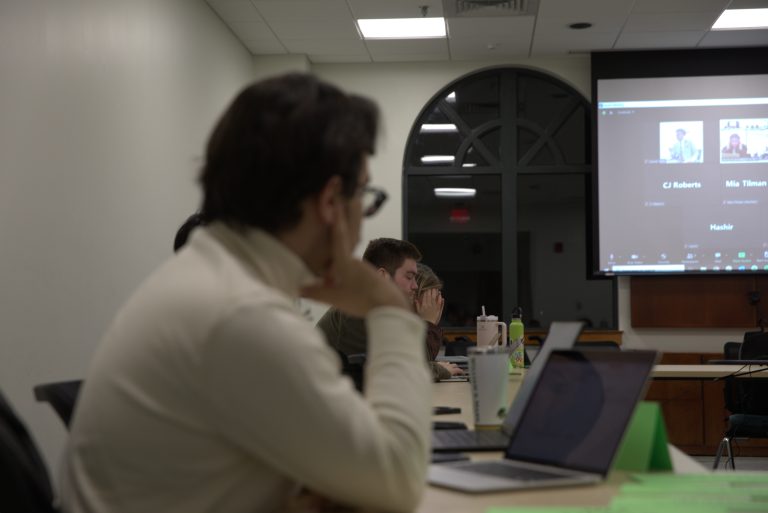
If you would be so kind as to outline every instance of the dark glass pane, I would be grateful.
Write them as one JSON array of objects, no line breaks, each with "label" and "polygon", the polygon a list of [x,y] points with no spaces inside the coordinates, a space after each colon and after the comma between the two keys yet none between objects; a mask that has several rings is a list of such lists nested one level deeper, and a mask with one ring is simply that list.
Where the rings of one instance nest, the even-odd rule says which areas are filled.
[{"label": "dark glass pane", "polygon": [[586,245],[586,222],[585,175],[569,174],[530,174],[518,176],[518,275],[520,279],[518,286],[520,301],[526,312],[526,325],[532,326],[539,325],[546,327],[554,320],[584,320],[590,328],[611,328],[615,326],[613,315],[613,290],[611,280],[587,280]]},{"label": "dark glass pane", "polygon": [[538,148],[532,159],[526,164],[530,166],[545,165],[552,165],[558,162],[553,155],[551,146],[549,144],[545,144],[539,148]]},{"label": "dark glass pane", "polygon": [[557,132],[554,138],[563,155],[565,164],[586,164],[590,163],[589,156],[588,142],[589,132],[585,130],[587,111],[585,106],[581,105],[571,113],[567,120]]},{"label": "dark glass pane", "polygon": [[500,143],[501,131],[500,127],[496,127],[484,133],[480,136],[480,140],[484,146],[497,161],[500,159]]},{"label": "dark glass pane", "polygon": [[551,142],[540,143],[541,138],[539,134],[535,133],[528,129],[521,127],[518,131],[518,145],[519,151],[518,164],[525,166],[554,165],[558,163],[552,152]]},{"label": "dark glass pane", "polygon": [[498,74],[494,73],[480,78],[467,79],[456,86],[452,94],[448,99],[448,103],[470,128],[475,128],[489,121],[498,119],[500,114],[499,101],[500,80]]},{"label": "dark glass pane", "polygon": [[559,163],[576,164],[585,164],[587,159],[586,153],[588,145],[585,139],[588,135],[588,119],[585,115],[587,107],[579,98],[556,83],[538,77],[521,77],[518,81],[520,88],[518,99],[518,116],[525,120],[528,132],[519,134],[519,158],[523,158],[546,130],[557,148],[555,152],[559,154],[557,160],[551,147],[544,150],[546,145],[542,146],[541,151],[527,159],[526,165],[550,165]]},{"label": "dark glass pane", "polygon": [[[408,239],[422,251],[424,263],[432,267],[445,284],[443,293],[446,300],[442,322],[444,326],[473,326],[481,306],[485,305],[487,312],[502,316],[501,269],[501,221],[499,213],[501,208],[500,177],[496,175],[445,175],[441,176],[408,176],[408,224],[407,229]],[[435,190],[445,188],[475,189],[475,197],[437,197]]]},{"label": "dark glass pane", "polygon": [[559,85],[543,78],[531,76],[521,76],[518,81],[517,113],[519,117],[527,120],[544,129],[553,124],[559,125],[567,112],[566,108],[573,102],[573,96]]},{"label": "dark glass pane", "polygon": [[460,135],[458,129],[438,108],[434,107],[424,116],[418,124],[418,130],[411,145],[410,158],[409,164],[419,166],[423,165],[427,166],[436,165],[441,166],[454,165],[455,155],[464,137]]},{"label": "dark glass pane", "polygon": [[469,168],[481,166],[487,166],[488,164],[487,160],[483,157],[481,153],[474,148],[474,146],[470,146],[465,154],[464,159],[462,163],[462,167]]},{"label": "dark glass pane", "polygon": [[519,127],[517,131],[517,141],[518,155],[515,163],[519,163],[523,157],[529,154],[534,145],[539,140],[539,135],[524,127]]}]

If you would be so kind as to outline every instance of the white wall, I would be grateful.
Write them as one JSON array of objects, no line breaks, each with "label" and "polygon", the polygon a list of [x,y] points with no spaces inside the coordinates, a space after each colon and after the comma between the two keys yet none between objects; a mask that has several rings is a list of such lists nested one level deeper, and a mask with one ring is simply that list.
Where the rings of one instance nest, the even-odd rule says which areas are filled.
[{"label": "white wall", "polygon": [[0,386],[31,429],[51,467],[55,468],[66,431],[50,407],[33,401],[32,388],[36,383],[82,377],[99,337],[121,303],[149,271],[171,254],[173,235],[183,219],[199,205],[199,195],[195,181],[206,137],[215,120],[236,92],[254,75],[251,56],[202,0],[35,0],[4,0],[0,5],[0,305]]},{"label": "white wall", "polygon": [[[512,60],[501,62],[468,62],[314,65],[311,69],[320,76],[348,90],[369,96],[378,102],[383,114],[384,133],[371,169],[373,182],[384,187],[391,194],[387,206],[371,220],[366,221],[359,251],[371,238],[383,236],[402,237],[402,167],[405,144],[412,125],[421,110],[432,96],[455,79],[487,67],[500,65],[529,67],[552,75],[569,84],[590,100],[591,94],[589,57],[585,56],[570,56],[561,58]],[[633,329],[630,322],[629,279],[619,279],[619,329],[623,330],[625,348],[653,348],[670,352],[721,352],[723,343],[728,340],[740,340],[744,330]],[[313,314],[317,315],[318,310],[313,309]]]}]

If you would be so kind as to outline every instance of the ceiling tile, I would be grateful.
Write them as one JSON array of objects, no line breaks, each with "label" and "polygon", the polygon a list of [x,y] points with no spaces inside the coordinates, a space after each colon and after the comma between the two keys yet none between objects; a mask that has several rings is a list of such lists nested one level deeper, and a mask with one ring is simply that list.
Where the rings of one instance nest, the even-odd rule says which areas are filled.
[{"label": "ceiling tile", "polygon": [[551,33],[547,34],[541,34],[537,31],[535,36],[531,54],[534,55],[557,54],[612,49],[615,41],[619,34],[618,30],[613,32],[600,32],[574,31],[566,29],[556,36]]},{"label": "ceiling tile", "polygon": [[493,38],[493,43],[489,43],[489,38],[474,38],[449,39],[450,56],[452,60],[466,60],[470,59],[487,60],[510,57],[528,56],[530,51],[530,38],[512,39]]},{"label": "ceiling tile", "polygon": [[287,54],[289,53],[281,43],[275,39],[270,40],[268,39],[256,39],[254,40],[243,40],[243,43],[253,55],[264,55]]},{"label": "ceiling tile", "polygon": [[367,53],[363,56],[323,54],[310,54],[308,57],[311,62],[316,64],[323,63],[365,63],[373,61]]},{"label": "ceiling tile", "polygon": [[362,55],[368,57],[368,53],[365,45],[361,40],[337,39],[324,39],[320,40],[314,39],[287,39],[285,38],[281,40],[290,53],[317,54],[354,55]]},{"label": "ceiling tile", "polygon": [[235,0],[217,1],[209,0],[208,3],[219,15],[223,20],[235,20],[241,22],[263,21],[262,17],[249,0]]},{"label": "ceiling tile", "polygon": [[310,19],[319,20],[338,19],[342,18],[347,19],[351,19],[351,14],[348,6],[345,0],[251,0],[253,4],[264,18],[268,21],[279,19]]},{"label": "ceiling tile", "polygon": [[452,39],[458,39],[466,37],[475,38],[502,36],[503,37],[508,37],[512,36],[530,39],[534,27],[535,19],[533,16],[521,16],[519,17],[475,18],[449,18],[447,21],[449,36]]},{"label": "ceiling tile", "polygon": [[695,47],[706,33],[706,31],[682,31],[680,32],[648,32],[622,33],[619,37],[614,47],[616,49],[632,49],[685,48]]},{"label": "ceiling tile", "polygon": [[320,39],[337,39],[341,38],[356,39],[360,39],[360,35],[357,31],[356,26],[352,21],[347,19],[339,20],[335,19],[331,20],[324,20],[321,24],[315,19],[302,19],[279,19],[267,20],[270,26],[278,38],[285,39],[307,39],[311,38]]},{"label": "ceiling tile", "polygon": [[535,33],[536,36],[545,33],[551,36],[559,37],[561,31],[573,35],[606,32],[619,32],[626,21],[626,16],[619,14],[612,15],[608,14],[592,15],[587,21],[593,25],[589,28],[585,29],[572,29],[568,27],[572,23],[574,19],[560,16],[540,17],[536,20]]},{"label": "ceiling tile", "polygon": [[737,30],[733,31],[709,31],[699,45],[700,47],[737,46],[755,46],[768,45],[768,30]]},{"label": "ceiling tile", "polygon": [[444,61],[449,59],[447,39],[441,38],[439,39],[401,40],[366,40],[366,45],[374,62],[409,61]]},{"label": "ceiling tile", "polygon": [[263,22],[244,22],[238,21],[236,22],[230,22],[229,25],[233,32],[242,40],[265,39],[276,39],[274,34],[268,25]]},{"label": "ceiling tile", "polygon": [[686,12],[704,12],[708,11],[713,12],[722,12],[729,4],[731,0],[642,0],[635,3],[633,10],[634,13],[663,13]]},{"label": "ceiling tile", "polygon": [[580,18],[591,18],[593,14],[608,15],[627,15],[632,9],[635,0],[581,0],[577,1],[571,0],[540,0],[538,12],[539,17],[553,16],[570,18],[574,21],[579,21]]},{"label": "ceiling tile", "polygon": [[686,31],[709,30],[718,17],[720,13],[710,12],[690,13],[673,12],[662,14],[631,14],[623,30],[627,32],[663,32]]},{"label": "ceiling tile", "polygon": [[421,6],[428,6],[427,16],[432,17],[438,17],[443,16],[443,9],[441,0],[348,0],[347,2],[355,19],[368,18],[408,18],[421,17]]}]

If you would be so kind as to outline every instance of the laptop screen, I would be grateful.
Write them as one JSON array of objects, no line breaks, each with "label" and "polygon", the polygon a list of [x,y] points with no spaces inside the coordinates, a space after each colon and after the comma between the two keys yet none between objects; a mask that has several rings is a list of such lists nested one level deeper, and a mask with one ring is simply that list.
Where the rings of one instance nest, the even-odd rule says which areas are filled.
[{"label": "laptop screen", "polygon": [[530,366],[520,387],[511,405],[503,422],[503,431],[507,434],[512,434],[522,415],[528,399],[548,358],[549,353],[555,350],[561,350],[572,349],[583,327],[583,322],[556,322],[551,323],[549,332],[534,361]]},{"label": "laptop screen", "polygon": [[656,360],[656,351],[552,351],[505,451],[507,458],[551,465],[606,475],[636,404],[644,392],[647,379]]}]

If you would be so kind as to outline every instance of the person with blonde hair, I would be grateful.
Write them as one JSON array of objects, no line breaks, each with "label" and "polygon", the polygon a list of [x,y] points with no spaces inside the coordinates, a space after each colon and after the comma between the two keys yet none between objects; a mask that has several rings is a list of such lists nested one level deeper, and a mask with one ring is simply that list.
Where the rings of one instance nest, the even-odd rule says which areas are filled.
[{"label": "person with blonde hair", "polygon": [[414,309],[427,323],[427,336],[426,343],[427,353],[433,377],[436,381],[449,378],[455,375],[460,375],[464,373],[462,369],[452,363],[434,361],[442,345],[443,335],[442,330],[438,325],[442,316],[444,301],[442,294],[443,283],[430,267],[422,263],[417,263],[416,281],[417,287],[414,297]]}]

